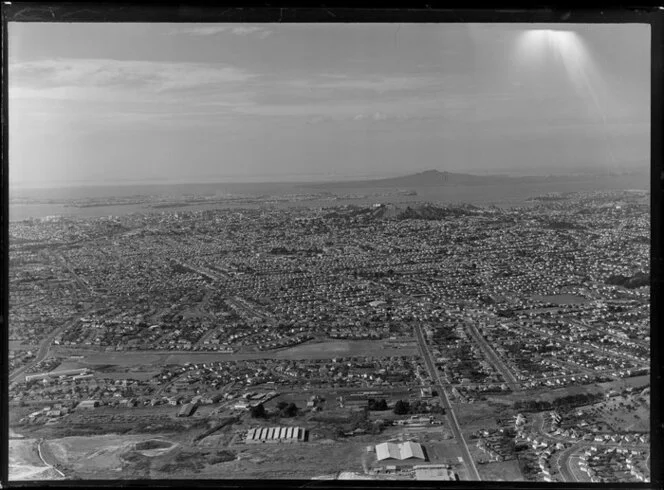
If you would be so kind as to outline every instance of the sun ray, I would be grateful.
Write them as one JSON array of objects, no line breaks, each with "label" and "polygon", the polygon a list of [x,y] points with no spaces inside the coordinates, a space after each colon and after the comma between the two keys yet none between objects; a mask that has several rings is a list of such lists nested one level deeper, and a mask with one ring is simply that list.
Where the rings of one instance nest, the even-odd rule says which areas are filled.
[{"label": "sun ray", "polygon": [[[566,78],[578,96],[588,104],[590,112],[606,126],[607,122],[606,112],[603,107],[607,95],[602,78],[583,39],[575,32],[568,30],[546,29],[530,29],[519,36],[514,53],[514,63],[521,71],[540,76],[538,80],[553,67],[562,65]],[[612,146],[607,137],[607,147],[610,157],[614,161],[614,154]]]}]

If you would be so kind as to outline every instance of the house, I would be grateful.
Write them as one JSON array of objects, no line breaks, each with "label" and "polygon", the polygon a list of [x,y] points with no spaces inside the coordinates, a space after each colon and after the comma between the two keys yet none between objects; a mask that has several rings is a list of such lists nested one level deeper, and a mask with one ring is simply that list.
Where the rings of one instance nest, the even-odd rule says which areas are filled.
[{"label": "house", "polygon": [[97,400],[83,400],[78,404],[77,408],[81,408],[88,409],[95,408],[99,406],[99,401]]},{"label": "house", "polygon": [[170,397],[166,400],[168,400],[168,404],[172,406],[177,406],[181,401],[181,397]]},{"label": "house", "polygon": [[433,394],[433,391],[431,387],[422,387],[420,390],[421,398],[426,398],[424,399],[432,398]]},{"label": "house", "polygon": [[177,416],[180,417],[189,417],[194,413],[196,409],[196,405],[193,403],[189,403],[182,405],[182,406],[179,411]]}]

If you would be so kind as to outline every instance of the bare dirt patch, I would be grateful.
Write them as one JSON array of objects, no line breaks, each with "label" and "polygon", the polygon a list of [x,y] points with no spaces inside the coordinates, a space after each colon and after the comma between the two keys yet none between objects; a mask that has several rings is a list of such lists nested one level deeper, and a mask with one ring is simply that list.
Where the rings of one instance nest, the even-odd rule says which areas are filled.
[{"label": "bare dirt patch", "polygon": [[150,457],[154,457],[159,456],[174,449],[178,444],[168,441],[155,439],[150,439],[152,440],[143,441],[136,443],[134,447],[136,451],[144,456]]},{"label": "bare dirt patch", "polygon": [[[50,453],[66,471],[64,472],[83,479],[111,479],[145,477],[150,465],[145,464],[141,467],[136,468],[139,459],[144,458],[148,460],[149,458],[135,451],[136,444],[150,440],[149,436],[100,435],[92,437],[68,437],[44,442]],[[132,452],[136,456],[131,456]]]},{"label": "bare dirt patch", "polygon": [[38,448],[38,441],[35,439],[13,439],[9,441],[9,481],[47,480],[63,479],[54,469],[46,464],[39,455]]}]

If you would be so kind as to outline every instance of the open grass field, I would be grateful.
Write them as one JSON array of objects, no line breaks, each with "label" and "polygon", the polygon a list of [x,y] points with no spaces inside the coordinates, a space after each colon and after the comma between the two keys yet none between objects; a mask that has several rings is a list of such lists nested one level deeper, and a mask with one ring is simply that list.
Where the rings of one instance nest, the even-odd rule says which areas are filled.
[{"label": "open grass field", "polygon": [[571,385],[566,387],[553,389],[545,388],[526,392],[514,393],[508,395],[495,395],[496,399],[499,396],[513,401],[522,400],[534,400],[551,401],[558,398],[570,395],[589,393],[607,393],[612,389],[619,391],[631,387],[639,387],[649,385],[650,381],[650,375],[640,376],[620,379],[604,383],[583,385]]},{"label": "open grass field", "polygon": [[32,345],[26,341],[16,340],[9,340],[9,351],[34,350],[33,351],[38,350],[39,346],[37,345]]},{"label": "open grass field", "polygon": [[213,468],[205,472],[209,477],[218,478],[242,478],[309,479],[320,475],[334,473],[341,471],[350,471],[363,472],[362,458],[366,451],[366,442],[338,442],[306,443],[285,445],[263,445],[247,448],[239,454],[239,460],[224,464],[223,474]]},{"label": "open grass field", "polygon": [[645,407],[642,406],[633,411],[619,410],[603,414],[603,419],[610,427],[627,431],[644,432],[650,432],[650,411]]},{"label": "open grass field", "polygon": [[643,376],[639,376],[621,379],[605,383],[602,383],[598,386],[603,390],[609,391],[607,390],[613,389],[619,391],[626,388],[635,387],[650,386],[650,375],[645,375]]},{"label": "open grass field", "polygon": [[583,411],[591,414],[594,419],[600,420],[616,431],[650,432],[650,401],[648,396],[644,397],[631,395],[625,397],[619,396],[610,398],[607,400],[589,407],[583,407]]},{"label": "open grass field", "polygon": [[461,451],[455,441],[449,441],[447,442],[429,442],[423,443],[425,448],[426,454],[428,458],[428,463],[435,464],[451,464],[453,465],[458,464],[459,459],[462,455]]},{"label": "open grass field", "polygon": [[392,400],[396,401],[400,399],[405,400],[412,397],[419,397],[418,392],[414,387],[410,392],[408,388],[400,386],[384,386],[380,387],[363,388],[351,387],[327,388],[317,389],[313,389],[305,392],[311,394],[317,394],[323,398],[331,400],[341,396],[348,400],[356,398],[355,395],[366,392],[372,392],[372,395],[367,395],[367,397],[377,399],[385,398],[388,403]]},{"label": "open grass field", "polygon": [[517,412],[509,407],[497,404],[492,404],[480,402],[469,404],[456,404],[454,408],[457,419],[464,430],[464,434],[468,434],[476,430],[483,428],[496,428],[498,425],[498,420],[503,420],[510,419],[512,415],[516,415]]},{"label": "open grass field", "polygon": [[506,482],[519,481],[525,481],[525,480],[519,468],[519,463],[515,460],[509,460],[511,461],[493,462],[477,465],[478,471],[483,481],[502,481]]},{"label": "open grass field", "polygon": [[385,341],[363,340],[344,340],[340,341],[329,341],[303,344],[287,349],[275,352],[273,358],[286,359],[326,359],[336,357],[378,357],[407,356],[417,354],[417,345],[415,344],[409,347],[400,347],[396,348],[387,346]]},{"label": "open grass field", "polygon": [[547,296],[535,295],[530,298],[533,301],[538,301],[556,304],[556,305],[571,304],[581,304],[589,302],[586,298],[580,296],[569,294],[559,294],[557,295],[551,295]]}]

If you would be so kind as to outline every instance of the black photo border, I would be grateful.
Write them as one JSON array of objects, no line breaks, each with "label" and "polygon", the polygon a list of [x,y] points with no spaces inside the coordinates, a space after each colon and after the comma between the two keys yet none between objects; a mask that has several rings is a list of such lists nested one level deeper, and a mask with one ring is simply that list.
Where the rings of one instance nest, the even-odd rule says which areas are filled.
[{"label": "black photo border", "polygon": [[664,56],[664,7],[643,6],[582,9],[555,7],[500,7],[468,8],[459,3],[460,8],[411,3],[399,7],[363,8],[345,6],[341,8],[323,5],[311,7],[279,6],[273,3],[248,6],[239,2],[184,2],[175,4],[138,2],[75,3],[71,2],[2,2],[1,40],[2,44],[2,131],[1,135],[2,161],[0,168],[0,221],[2,228],[0,239],[2,281],[0,290],[0,487],[49,488],[87,487],[166,488],[184,486],[198,488],[421,488],[603,488],[602,484],[564,483],[461,481],[457,482],[270,480],[114,480],[8,481],[9,441],[8,353],[9,349],[8,319],[9,297],[9,222],[8,77],[8,24],[20,22],[182,22],[240,22],[375,23],[380,22],[411,23],[637,23],[650,25],[651,33],[651,202],[651,457],[651,482],[639,484],[612,484],[610,488],[664,488],[663,470],[664,454],[662,412],[662,366],[661,361],[662,333],[658,330],[664,327],[662,300],[662,274],[664,265],[662,227],[662,194],[664,190],[664,167],[662,163],[662,99]]}]

